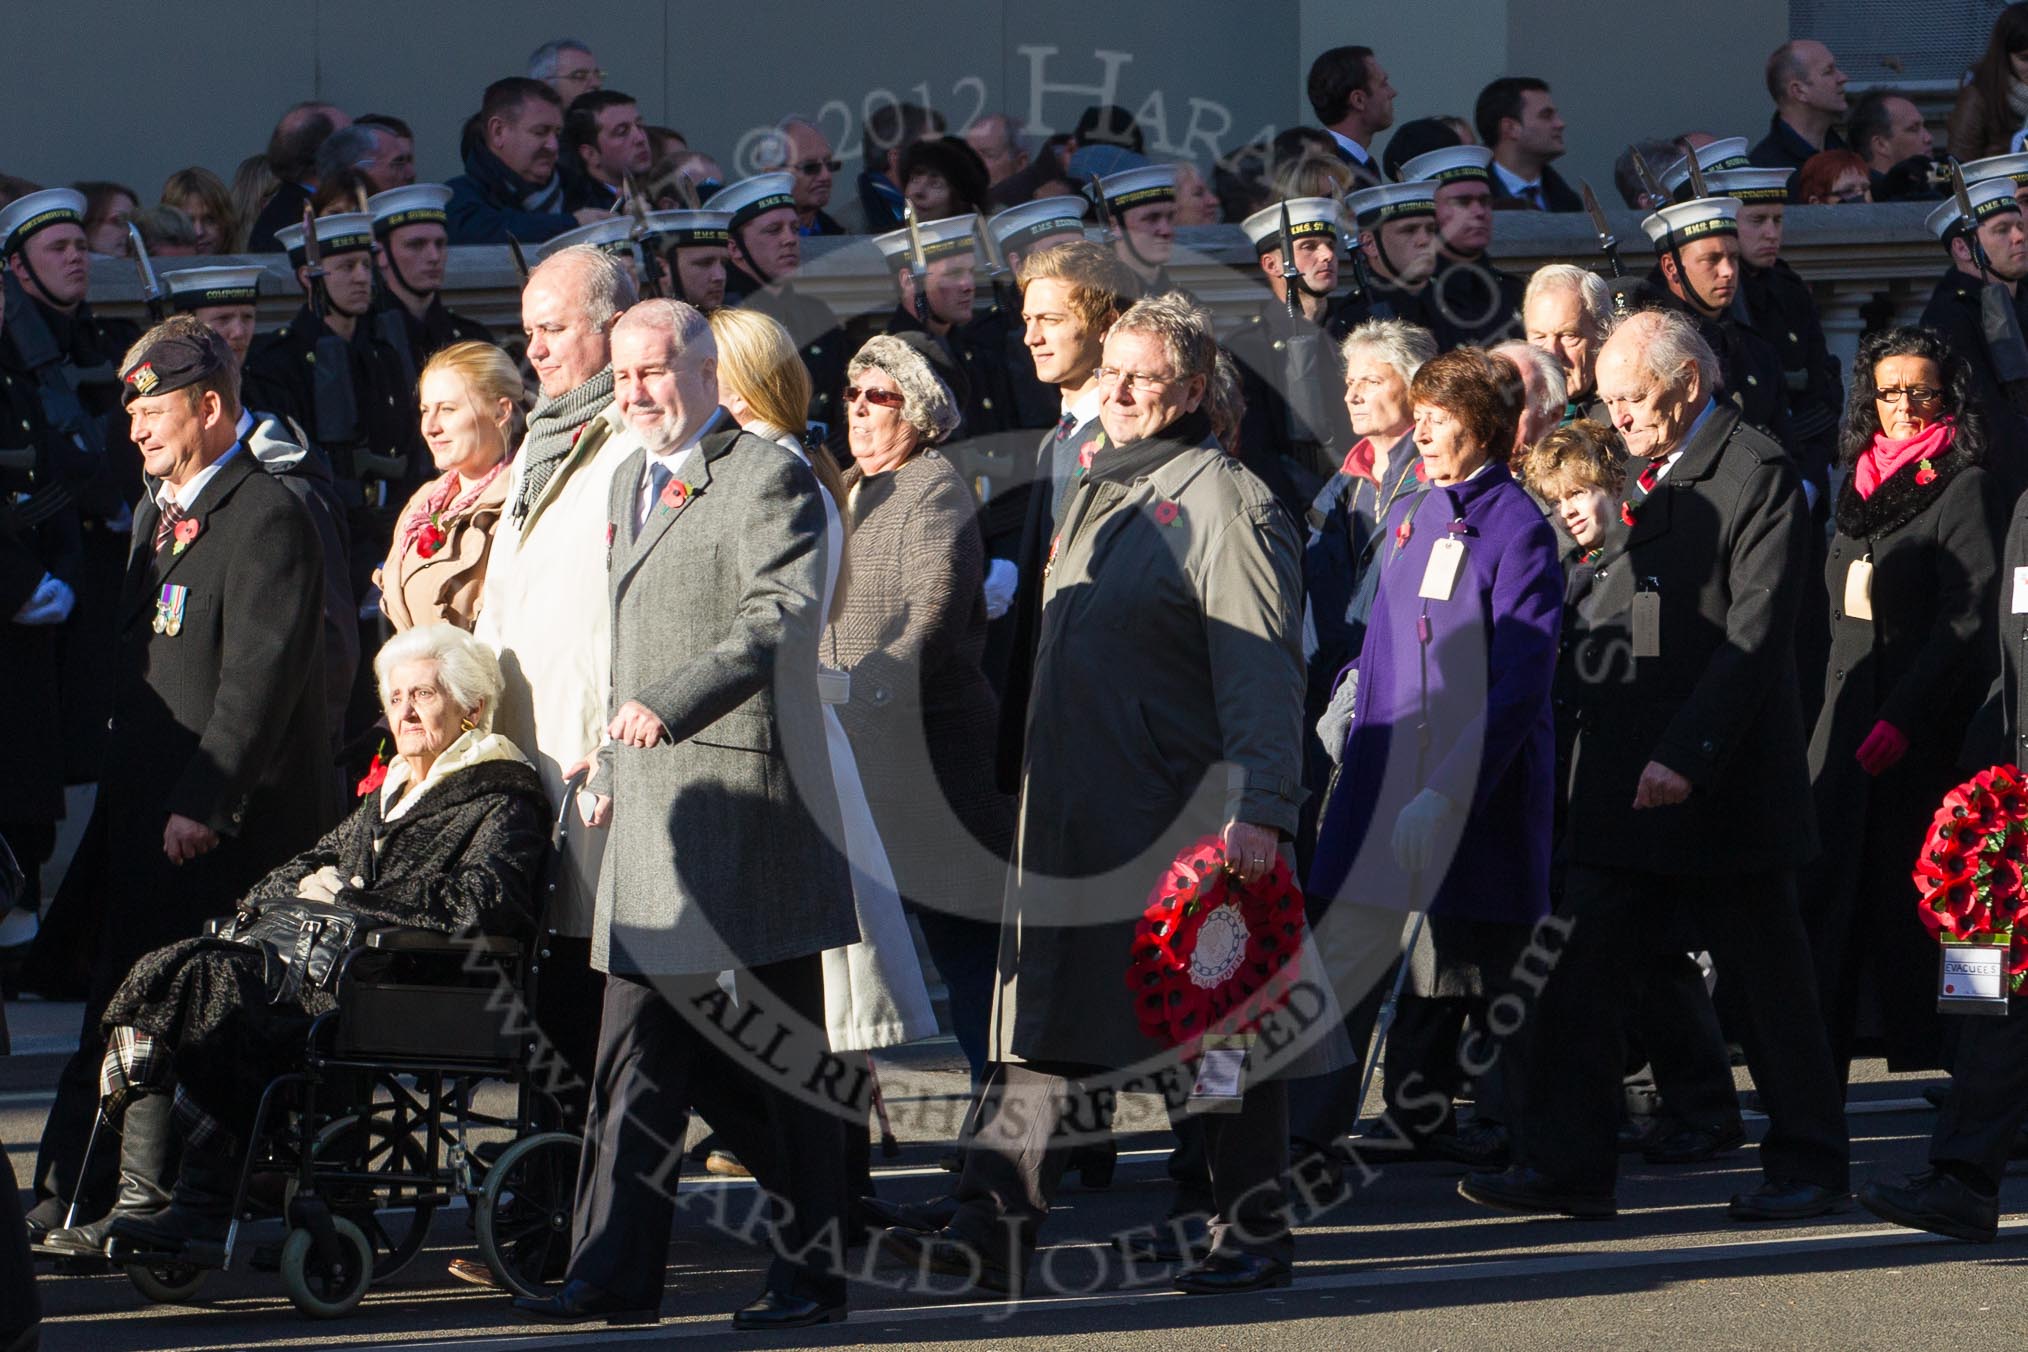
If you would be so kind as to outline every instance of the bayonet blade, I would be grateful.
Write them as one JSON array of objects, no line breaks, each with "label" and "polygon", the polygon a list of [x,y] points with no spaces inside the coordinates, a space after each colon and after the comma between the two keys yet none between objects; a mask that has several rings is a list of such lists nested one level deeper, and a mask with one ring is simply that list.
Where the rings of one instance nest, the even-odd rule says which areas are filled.
[{"label": "bayonet blade", "polygon": [[1612,232],[1607,218],[1594,192],[1586,181],[1580,180],[1581,197],[1586,211],[1593,225],[1602,249],[1610,253],[1617,249],[1617,240]]},{"label": "bayonet blade", "polygon": [[1652,199],[1656,206],[1667,205],[1669,201],[1669,195],[1663,188],[1657,176],[1637,148],[1631,151],[1633,167],[1645,193]]},{"label": "bayonet blade", "polygon": [[132,221],[128,221],[125,226],[134,263],[138,272],[144,299],[152,316],[159,321],[162,317],[164,295],[162,286],[146,247],[142,234]]},{"label": "bayonet blade", "polygon": [[1702,172],[1698,150],[1694,146],[1688,150],[1686,161],[1693,198],[1702,199],[1710,195]]},{"label": "bayonet blade", "polygon": [[1117,234],[1112,216],[1104,194],[1099,175],[1094,173],[1089,176],[1092,197],[1101,232],[1101,242],[1110,245],[1116,241]]}]

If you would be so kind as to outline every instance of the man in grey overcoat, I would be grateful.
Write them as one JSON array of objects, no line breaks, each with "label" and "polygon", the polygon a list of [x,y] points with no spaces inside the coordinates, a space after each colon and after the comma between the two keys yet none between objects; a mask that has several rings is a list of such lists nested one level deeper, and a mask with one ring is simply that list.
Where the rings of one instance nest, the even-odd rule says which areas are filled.
[{"label": "man in grey overcoat", "polygon": [[731,1120],[734,1100],[765,1095],[766,1138],[740,1148],[764,1186],[788,1205],[764,1293],[734,1318],[736,1327],[766,1329],[835,1321],[846,1313],[840,1232],[846,1201],[842,1121],[798,1094],[825,1051],[820,953],[859,938],[816,686],[825,525],[819,485],[805,462],[777,444],[741,431],[717,402],[716,351],[704,316],[680,302],[653,299],[627,311],[611,334],[616,403],[642,447],[613,472],[607,533],[612,623],[612,717],[581,807],[588,824],[612,829],[597,896],[591,961],[608,976],[578,1191],[569,1279],[555,1296],[516,1302],[527,1315],[561,1321],[653,1322],[660,1306],[685,1125],[690,1109]]}]

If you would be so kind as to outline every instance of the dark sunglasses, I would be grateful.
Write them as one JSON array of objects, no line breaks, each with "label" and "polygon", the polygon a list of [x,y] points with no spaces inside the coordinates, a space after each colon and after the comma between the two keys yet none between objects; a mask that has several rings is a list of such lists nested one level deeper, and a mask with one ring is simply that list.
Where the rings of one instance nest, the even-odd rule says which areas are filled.
[{"label": "dark sunglasses", "polygon": [[793,167],[799,175],[807,177],[814,176],[823,170],[836,174],[842,167],[842,161],[837,159],[813,159],[798,163]]},{"label": "dark sunglasses", "polygon": [[860,387],[855,385],[847,385],[843,391],[843,400],[848,406],[856,402],[863,396],[868,402],[878,406],[893,408],[901,408],[905,402],[903,394],[897,391]]}]

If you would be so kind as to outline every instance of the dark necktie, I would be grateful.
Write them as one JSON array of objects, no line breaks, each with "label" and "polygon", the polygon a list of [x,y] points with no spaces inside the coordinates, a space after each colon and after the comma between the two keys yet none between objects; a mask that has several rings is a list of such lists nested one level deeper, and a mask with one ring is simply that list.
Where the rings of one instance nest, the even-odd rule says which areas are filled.
[{"label": "dark necktie", "polygon": [[664,489],[672,477],[672,472],[666,461],[658,460],[649,466],[645,506],[639,510],[636,523],[636,536],[640,534],[654,513]]},{"label": "dark necktie", "polygon": [[1537,183],[1526,186],[1524,191],[1528,200],[1536,210],[1546,211],[1546,202],[1541,184]]},{"label": "dark necktie", "polygon": [[172,497],[164,500],[159,504],[160,514],[154,537],[153,547],[158,554],[169,542],[177,525],[186,518],[187,514]]},{"label": "dark necktie", "polygon": [[1078,424],[1078,420],[1074,412],[1066,411],[1061,416],[1055,430],[1055,441],[1061,443],[1069,437]]}]

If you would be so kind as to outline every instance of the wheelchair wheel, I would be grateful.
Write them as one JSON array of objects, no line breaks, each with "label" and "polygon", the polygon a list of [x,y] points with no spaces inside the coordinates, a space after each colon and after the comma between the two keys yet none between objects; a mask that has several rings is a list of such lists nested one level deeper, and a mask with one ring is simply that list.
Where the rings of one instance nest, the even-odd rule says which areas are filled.
[{"label": "wheelchair wheel", "polygon": [[566,1132],[550,1132],[515,1141],[488,1172],[475,1216],[479,1252],[497,1280],[516,1295],[534,1297],[555,1289],[560,1283],[571,1240],[571,1219],[582,1140]]},{"label": "wheelchair wheel", "polygon": [[[380,1106],[366,1115],[350,1114],[330,1122],[316,1134],[313,1156],[321,1163],[358,1172],[424,1174],[429,1168],[426,1146],[416,1135],[400,1128]],[[412,1261],[425,1245],[437,1204],[373,1197],[351,1198],[336,1190],[330,1197],[331,1205],[360,1228],[376,1253],[372,1276],[374,1283],[385,1281]],[[292,1179],[286,1197],[295,1196],[295,1183]]]},{"label": "wheelchair wheel", "polygon": [[309,1228],[292,1228],[282,1248],[280,1271],[289,1298],[302,1313],[313,1318],[336,1318],[347,1314],[358,1304],[373,1279],[374,1246],[358,1226],[343,1216],[332,1216],[340,1250],[339,1261],[325,1266],[316,1260],[314,1238]]},{"label": "wheelchair wheel", "polygon": [[207,1272],[204,1268],[172,1263],[133,1263],[125,1265],[126,1274],[137,1291],[149,1301],[160,1304],[181,1304],[189,1301],[203,1285]]}]

